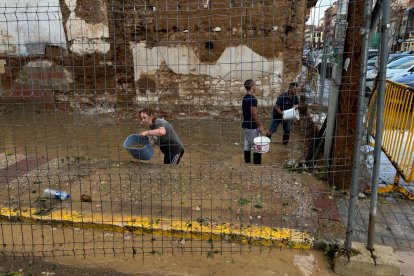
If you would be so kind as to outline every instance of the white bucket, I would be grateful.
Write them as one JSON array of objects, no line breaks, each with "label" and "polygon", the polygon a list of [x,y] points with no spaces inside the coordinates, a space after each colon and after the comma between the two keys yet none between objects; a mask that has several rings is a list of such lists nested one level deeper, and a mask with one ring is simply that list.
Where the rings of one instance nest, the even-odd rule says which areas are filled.
[{"label": "white bucket", "polygon": [[254,146],[254,152],[259,153],[265,153],[269,151],[270,138],[269,138],[265,136],[259,136],[253,139]]},{"label": "white bucket", "polygon": [[283,119],[286,120],[294,120],[292,119],[299,120],[300,118],[299,111],[295,108],[290,108],[292,109],[288,109],[284,111],[283,112]]}]

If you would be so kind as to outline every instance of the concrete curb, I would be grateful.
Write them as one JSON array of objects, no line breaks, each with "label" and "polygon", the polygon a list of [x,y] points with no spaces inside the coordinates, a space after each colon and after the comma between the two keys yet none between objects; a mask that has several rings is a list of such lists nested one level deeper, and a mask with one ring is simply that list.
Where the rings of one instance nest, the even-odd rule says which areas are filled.
[{"label": "concrete curb", "polygon": [[334,260],[334,272],[343,276],[366,275],[373,275],[396,276],[400,276],[400,267],[396,255],[390,246],[375,245],[375,250],[371,253],[364,244],[354,242],[352,245],[352,253],[348,256],[345,254],[337,254]]},{"label": "concrete curb", "polygon": [[216,240],[224,240],[237,243],[255,245],[271,246],[284,248],[307,249],[313,248],[313,244],[314,238],[305,232],[286,228],[271,228],[266,226],[250,225],[237,225],[229,223],[221,223],[221,224],[199,221],[187,221],[159,218],[154,217],[152,218],[136,216],[132,217],[119,214],[104,214],[100,213],[91,215],[83,214],[74,211],[62,209],[54,211],[44,216],[36,215],[37,210],[33,208],[21,209],[11,209],[6,207],[0,209],[0,220],[7,221],[18,221],[75,227],[86,229],[94,229],[117,232],[128,232],[137,234],[148,233],[187,239]]}]

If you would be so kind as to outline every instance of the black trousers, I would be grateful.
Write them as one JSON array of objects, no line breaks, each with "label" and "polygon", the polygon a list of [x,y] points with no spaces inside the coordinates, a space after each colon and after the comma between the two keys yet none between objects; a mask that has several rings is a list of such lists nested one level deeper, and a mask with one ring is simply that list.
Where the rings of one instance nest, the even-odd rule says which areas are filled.
[{"label": "black trousers", "polygon": [[182,151],[182,152],[178,154],[174,154],[166,155],[164,157],[164,164],[178,164],[180,160],[184,153],[184,151]]}]

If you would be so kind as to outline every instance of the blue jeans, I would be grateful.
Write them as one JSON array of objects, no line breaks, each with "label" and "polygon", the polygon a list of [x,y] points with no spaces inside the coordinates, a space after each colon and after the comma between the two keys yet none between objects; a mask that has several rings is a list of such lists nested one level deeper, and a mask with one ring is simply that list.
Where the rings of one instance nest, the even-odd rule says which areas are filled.
[{"label": "blue jeans", "polygon": [[268,135],[271,136],[277,129],[280,123],[284,124],[283,125],[283,134],[290,134],[291,127],[291,123],[290,120],[274,119],[273,117],[270,127]]}]

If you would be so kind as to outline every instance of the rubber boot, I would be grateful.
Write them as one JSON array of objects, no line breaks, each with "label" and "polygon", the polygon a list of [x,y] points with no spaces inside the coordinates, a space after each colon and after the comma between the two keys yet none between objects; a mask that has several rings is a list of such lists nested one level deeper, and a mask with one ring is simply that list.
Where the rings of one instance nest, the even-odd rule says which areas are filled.
[{"label": "rubber boot", "polygon": [[287,134],[284,133],[283,136],[283,145],[287,145],[289,141],[289,136],[291,135]]},{"label": "rubber boot", "polygon": [[254,164],[261,164],[261,158],[262,154],[260,153],[258,153],[254,152],[253,155],[253,160]]},{"label": "rubber boot", "polygon": [[244,157],[245,163],[250,163],[251,159],[251,152],[249,151],[244,151]]}]

